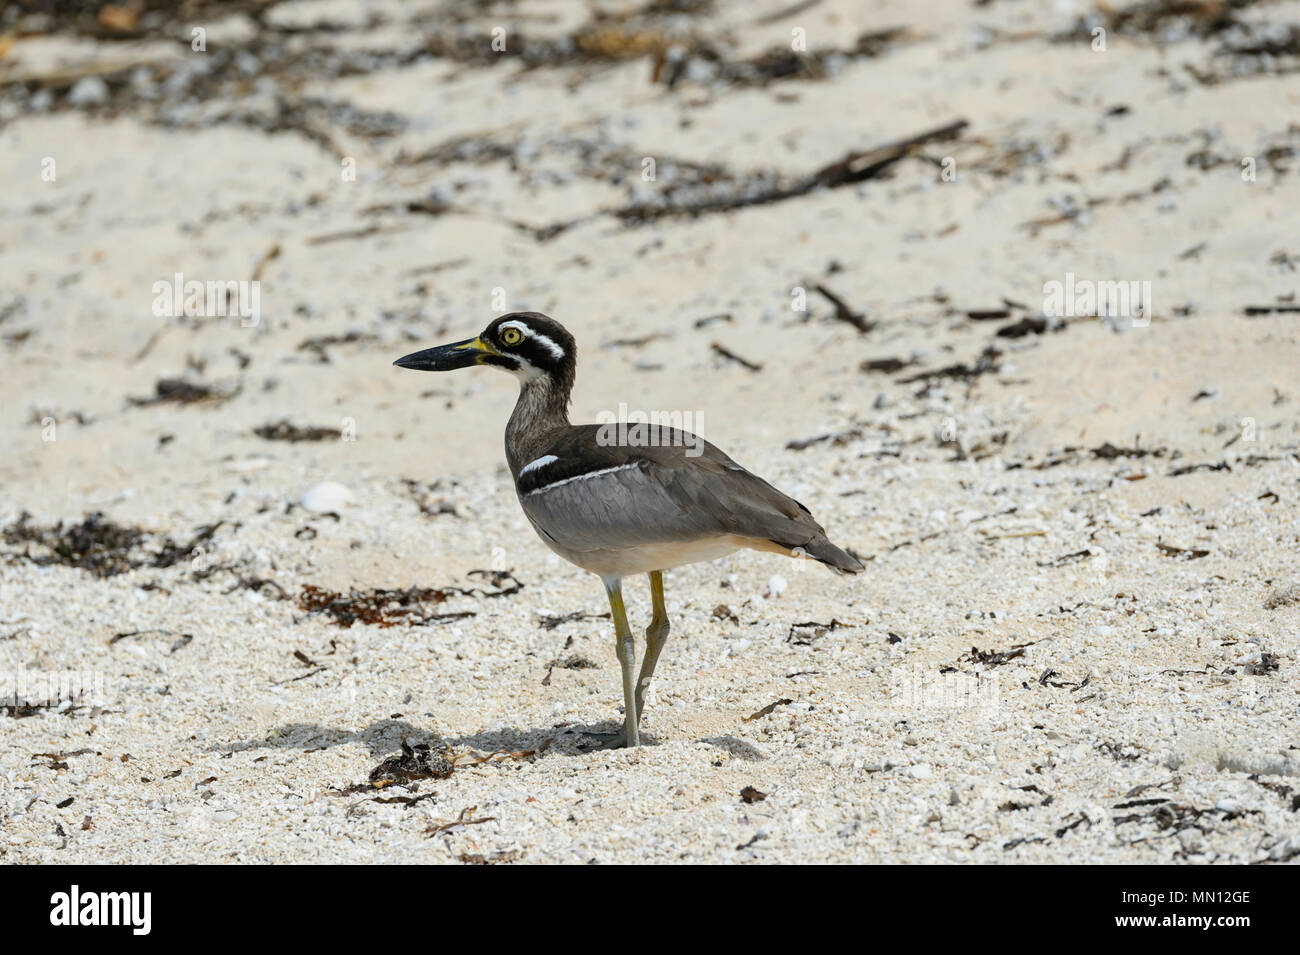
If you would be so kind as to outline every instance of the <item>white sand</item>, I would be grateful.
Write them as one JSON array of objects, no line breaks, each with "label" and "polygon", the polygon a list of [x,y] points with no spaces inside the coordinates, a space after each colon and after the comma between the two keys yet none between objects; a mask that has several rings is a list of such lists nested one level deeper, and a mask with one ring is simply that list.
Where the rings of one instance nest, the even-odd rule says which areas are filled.
[{"label": "white sand", "polygon": [[[757,55],[805,27],[811,49],[852,47],[860,32],[910,24],[912,38],[829,79],[733,90],[687,81],[672,92],[650,84],[647,59],[587,71],[421,62],[347,78],[309,77],[297,93],[398,115],[407,127],[386,140],[353,133],[325,114],[314,120],[358,166],[357,182],[340,182],[340,156],[298,133],[150,125],[151,111],[22,113],[0,128],[0,307],[3,344],[0,522],[77,523],[90,510],[186,542],[200,526],[223,521],[199,563],[98,578],[75,568],[0,561],[0,671],[101,673],[103,706],[0,720],[0,857],[6,862],[588,862],[1251,862],[1300,858],[1297,666],[1300,602],[1266,601],[1299,581],[1297,315],[1243,318],[1242,308],[1296,292],[1296,177],[1263,161],[1269,146],[1297,146],[1294,78],[1264,75],[1200,86],[1180,66],[1212,63],[1217,41],[1110,38],[1109,52],[1054,42],[1086,4],[827,2],[765,27],[750,21],[783,5],[728,3],[692,22],[737,56]],[[543,630],[540,615],[606,611],[599,581],[554,558],[533,535],[515,502],[500,444],[515,385],[486,369],[433,377],[389,367],[408,350],[473,335],[492,318],[497,287],[508,309],[539,308],[567,324],[581,345],[574,420],[628,406],[702,413],[704,435],[810,507],[837,542],[869,558],[867,574],[848,579],[768,554],[743,554],[666,575],[673,625],[639,751],[582,752],[580,731],[615,720],[621,698],[608,621],[580,620]],[[671,159],[796,173],[960,117],[971,121],[962,141],[930,145],[877,181],[750,209],[631,228],[600,212],[671,182]],[[476,615],[429,627],[339,626],[220,573],[194,580],[205,561],[274,580],[286,591],[485,585],[471,569],[511,569],[525,587],[506,598],[455,596],[432,610]],[[963,314],[1011,299],[1041,309],[1044,283],[1066,276],[1152,281],[1154,321],[1121,331],[1081,318],[1057,333],[1006,340]],[[262,275],[261,324],[154,317],[152,283],[172,277],[244,280],[275,244]],[[404,740],[445,744],[464,759],[453,775],[373,795],[437,795],[408,806],[350,793]],[[174,44],[29,38],[0,59],[0,77],[111,57],[174,58]],[[384,3],[386,23],[294,41],[355,49],[418,47],[410,7]],[[191,364],[193,381],[243,388],[223,405],[128,406]],[[403,162],[457,136],[530,144],[515,162]],[[586,4],[520,3],[508,29],[559,36],[584,23]],[[1000,372],[922,389],[899,378],[975,358],[992,342],[1004,350]],[[807,315],[791,312],[790,287],[820,280],[879,325],[861,336],[812,291]],[[301,426],[355,427],[356,441],[290,444],[260,440],[251,429],[284,417]],[[354,498],[337,520],[288,506],[324,480],[342,483]],[[583,176],[575,140],[609,143],[629,159],[598,182]],[[353,4],[278,5],[282,23],[360,22]],[[274,101],[257,86],[195,104],[203,116]],[[365,210],[433,194],[463,210],[439,216]],[[1077,221],[1026,228],[1066,200],[1106,199]],[[891,375],[859,371],[862,360],[918,354],[920,363]],[[540,225],[596,216],[543,243],[507,221]],[[303,340],[360,331],[320,364]],[[1086,449],[1135,444],[1163,456],[1096,460]],[[859,437],[786,451],[787,440],[857,429]],[[794,623],[845,623],[804,643],[787,639]],[[635,627],[649,618],[644,581],[628,582]],[[1285,2],[1251,14],[1295,23],[1300,3]],[[711,352],[714,340],[764,368],[754,373]],[[1020,646],[1026,651],[998,666],[968,655]],[[1169,476],[1174,467],[1223,461],[1231,469]],[[1226,158],[1207,171],[1186,162],[1203,148]],[[1240,157],[1260,156],[1257,181],[1241,181]],[[640,182],[642,156],[658,157],[659,181]],[[547,668],[576,653],[599,664],[586,669]],[[486,822],[430,834],[469,811]],[[959,179],[941,183],[936,162],[951,155]],[[374,223],[389,231],[312,244]],[[1043,151],[1039,161],[1011,159],[1017,143]],[[545,749],[470,765],[470,755]],[[725,311],[734,321],[696,329],[695,320]],[[39,180],[45,156],[57,159],[57,182]],[[645,346],[606,346],[658,332]],[[211,36],[246,34],[231,20]]]}]

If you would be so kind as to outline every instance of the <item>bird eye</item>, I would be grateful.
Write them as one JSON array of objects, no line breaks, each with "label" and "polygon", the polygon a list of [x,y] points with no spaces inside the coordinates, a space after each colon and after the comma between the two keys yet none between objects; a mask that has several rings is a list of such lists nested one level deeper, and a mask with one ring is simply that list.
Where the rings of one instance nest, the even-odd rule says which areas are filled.
[{"label": "bird eye", "polygon": [[517,329],[512,327],[504,329],[501,334],[500,338],[503,343],[511,346],[516,345],[522,340],[523,336],[521,332]]}]

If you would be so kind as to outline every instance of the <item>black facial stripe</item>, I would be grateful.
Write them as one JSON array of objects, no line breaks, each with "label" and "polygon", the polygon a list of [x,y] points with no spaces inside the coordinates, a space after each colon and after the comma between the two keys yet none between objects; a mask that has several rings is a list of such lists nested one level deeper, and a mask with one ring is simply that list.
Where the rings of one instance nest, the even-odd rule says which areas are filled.
[{"label": "black facial stripe", "polygon": [[510,351],[524,359],[537,368],[551,368],[554,364],[554,358],[550,351],[542,345],[529,337],[525,337],[525,339],[517,345],[510,347]]},{"label": "black facial stripe", "polygon": [[492,364],[512,371],[517,370],[519,366],[517,360],[507,355],[494,355],[485,353],[481,359],[481,363],[488,364]]}]

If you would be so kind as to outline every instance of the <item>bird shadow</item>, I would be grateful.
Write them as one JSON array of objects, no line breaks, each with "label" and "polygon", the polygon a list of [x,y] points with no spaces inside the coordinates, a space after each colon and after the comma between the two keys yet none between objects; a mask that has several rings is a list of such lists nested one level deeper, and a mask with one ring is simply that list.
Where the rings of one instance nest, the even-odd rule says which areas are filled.
[{"label": "bird shadow", "polygon": [[[272,731],[259,739],[239,741],[229,745],[213,745],[212,749],[227,752],[244,752],[267,749],[312,752],[342,745],[359,744],[365,745],[373,758],[384,758],[400,751],[404,741],[427,744],[432,748],[470,749],[490,753],[527,753],[536,759],[553,755],[584,755],[601,748],[598,739],[618,731],[622,724],[607,720],[592,724],[574,724],[532,728],[504,727],[478,733],[444,737],[436,732],[401,719],[382,719],[360,729],[351,730],[311,723],[290,723]],[[642,745],[655,745],[657,740],[642,733]]]}]

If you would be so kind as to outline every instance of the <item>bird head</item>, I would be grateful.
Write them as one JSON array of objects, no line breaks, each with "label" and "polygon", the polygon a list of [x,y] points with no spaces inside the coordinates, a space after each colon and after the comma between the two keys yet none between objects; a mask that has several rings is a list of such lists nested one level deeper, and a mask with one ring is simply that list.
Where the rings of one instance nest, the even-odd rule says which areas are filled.
[{"label": "bird head", "polygon": [[517,312],[504,315],[494,320],[477,337],[412,353],[394,361],[395,366],[426,371],[447,371],[478,365],[489,365],[509,371],[524,383],[548,380],[567,389],[573,382],[576,352],[575,339],[560,323],[538,312]]}]

